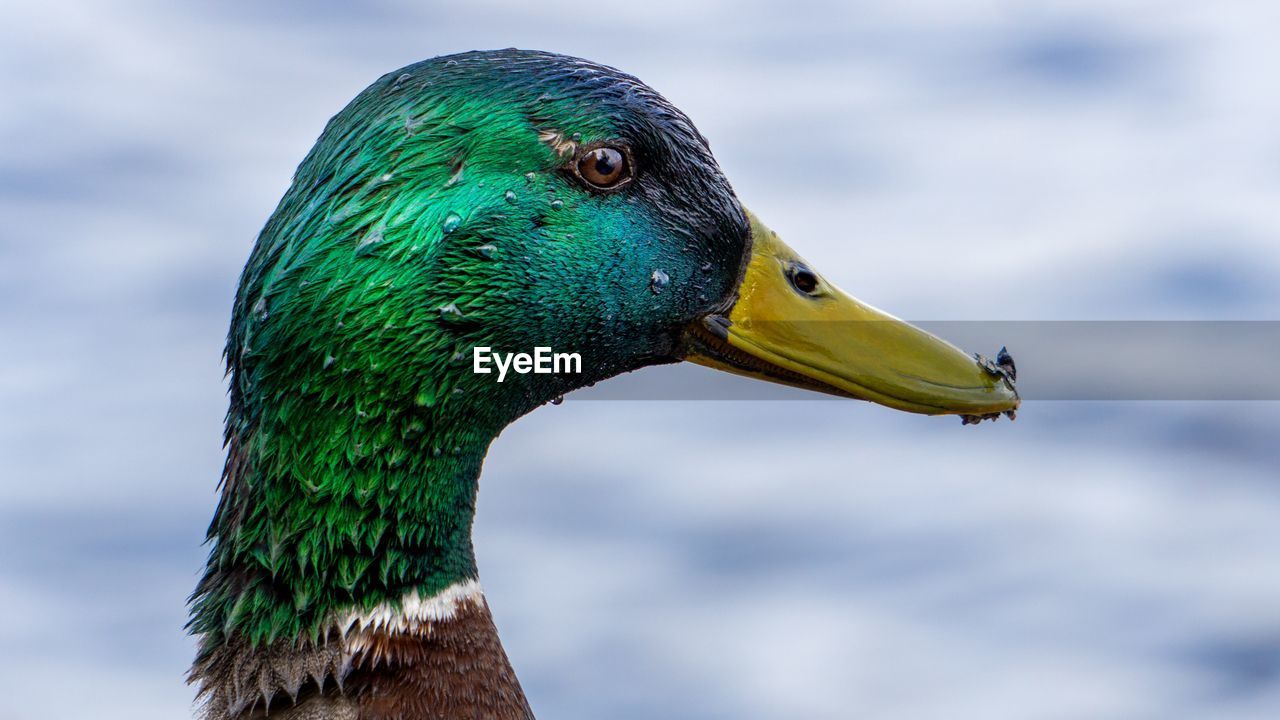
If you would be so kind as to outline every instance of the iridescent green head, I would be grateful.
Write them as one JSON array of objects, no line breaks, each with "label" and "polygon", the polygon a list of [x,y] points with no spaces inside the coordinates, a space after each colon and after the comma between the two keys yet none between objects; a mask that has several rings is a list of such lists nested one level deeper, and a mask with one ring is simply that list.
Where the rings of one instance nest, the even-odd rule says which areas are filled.
[{"label": "iridescent green head", "polygon": [[[577,387],[652,363],[674,359],[680,331],[691,321],[727,304],[737,282],[748,246],[748,224],[744,212],[702,138],[685,115],[630,75],[582,61],[542,52],[469,53],[420,63],[382,77],[330,122],[259,240],[242,280],[229,347],[237,397],[248,412],[262,385],[281,395],[311,395],[312,411],[350,405],[367,414],[422,413],[424,408],[456,408],[493,431],[536,406]],[[512,353],[540,346],[583,354],[582,374],[509,376],[501,385],[471,370],[475,345]]]},{"label": "iridescent green head", "polygon": [[[206,633],[240,628],[261,639],[318,628],[325,614],[344,604],[374,602],[417,587],[427,592],[474,573],[469,536],[476,473],[489,441],[511,420],[570,390],[644,365],[675,360],[682,328],[729,303],[748,252],[748,220],[703,139],[685,115],[635,78],[606,67],[547,53],[504,51],[437,58],[383,76],[330,121],[262,233],[241,278],[227,351],[232,390],[227,432],[230,451],[222,506],[210,531],[215,544],[209,574],[196,594],[194,627]],[[581,373],[484,375],[473,372],[473,347],[529,353],[539,346],[581,355]]]}]

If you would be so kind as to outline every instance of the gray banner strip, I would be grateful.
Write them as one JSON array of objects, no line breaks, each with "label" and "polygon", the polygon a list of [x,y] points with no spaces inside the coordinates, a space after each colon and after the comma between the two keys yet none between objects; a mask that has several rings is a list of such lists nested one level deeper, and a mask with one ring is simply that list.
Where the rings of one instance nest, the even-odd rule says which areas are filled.
[{"label": "gray banner strip", "polygon": [[[968,352],[993,357],[1002,346],[1007,346],[1018,366],[1018,390],[1025,400],[1096,400],[1115,401],[1194,400],[1241,401],[1280,400],[1280,321],[912,321]],[[634,372],[573,394],[573,400],[814,400],[825,396],[732,376],[685,363]],[[833,328],[825,332],[845,332],[849,329]]]}]

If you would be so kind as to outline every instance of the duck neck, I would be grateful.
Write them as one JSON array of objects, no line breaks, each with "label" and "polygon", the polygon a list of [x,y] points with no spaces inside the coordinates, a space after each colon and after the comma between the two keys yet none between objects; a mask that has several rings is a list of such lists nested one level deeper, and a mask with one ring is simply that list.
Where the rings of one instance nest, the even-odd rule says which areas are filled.
[{"label": "duck neck", "polygon": [[[528,717],[527,707],[503,650],[478,583],[471,533],[481,462],[495,432],[456,419],[382,416],[376,423],[354,412],[348,422],[329,421],[325,432],[317,432],[325,417],[300,415],[296,422],[259,422],[251,432],[229,431],[221,500],[209,532],[212,548],[205,574],[193,597],[192,629],[201,635],[201,651],[191,674],[206,702],[207,716],[219,720],[306,703],[360,703],[360,718],[421,716],[456,716]],[[501,708],[459,704],[503,701]]]}]

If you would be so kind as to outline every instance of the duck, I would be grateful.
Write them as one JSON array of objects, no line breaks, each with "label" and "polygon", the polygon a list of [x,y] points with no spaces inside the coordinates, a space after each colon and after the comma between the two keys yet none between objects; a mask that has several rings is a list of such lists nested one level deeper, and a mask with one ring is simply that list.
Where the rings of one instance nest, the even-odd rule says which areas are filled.
[{"label": "duck", "polygon": [[[742,205],[693,122],[650,86],[614,68],[555,53],[509,49],[440,56],[388,73],[366,88],[328,122],[258,236],[238,281],[225,352],[230,404],[225,419],[225,460],[208,537],[208,562],[189,601],[189,630],[199,646],[189,676],[205,720],[405,720],[421,718],[529,719],[534,716],[507,657],[479,581],[471,533],[483,460],[492,441],[514,420],[575,390],[649,366],[679,361],[914,413],[961,416],[967,422],[1013,415],[1020,404],[1012,358],[975,356],[839,290]],[[477,361],[479,350],[517,359],[503,376]],[[579,360],[575,363],[518,362],[541,348]]]}]

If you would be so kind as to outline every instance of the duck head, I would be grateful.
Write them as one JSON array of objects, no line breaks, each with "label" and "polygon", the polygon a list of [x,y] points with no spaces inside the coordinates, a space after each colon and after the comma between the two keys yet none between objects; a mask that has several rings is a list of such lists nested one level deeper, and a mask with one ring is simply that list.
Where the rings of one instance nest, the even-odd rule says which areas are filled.
[{"label": "duck head", "polygon": [[[650,364],[687,360],[749,376],[929,414],[985,415],[1014,409],[1019,401],[1009,378],[959,349],[843,293],[741,205],[703,138],[684,114],[635,78],[596,64],[541,52],[467,53],[425,62],[382,77],[329,123],[261,237],[244,274],[228,350],[239,401],[261,392],[314,394],[321,408],[359,405],[367,415],[401,404],[452,415],[452,407],[496,430],[525,412],[577,388]],[[539,346],[582,357],[575,373],[479,374],[472,360],[477,346],[496,354],[530,352]]]},{"label": "duck head", "polygon": [[[1015,409],[1019,401],[1008,373],[841,292],[742,206],[702,137],[684,114],[634,77],[580,59],[511,49],[438,58],[388,74],[360,94],[328,124],[257,240],[240,281],[227,348],[231,403],[226,426],[228,453],[208,568],[193,597],[192,629],[203,636],[195,676],[226,717],[282,692],[296,699],[300,681],[266,660],[307,645],[341,654],[297,661],[319,684],[358,665],[368,646],[341,646],[360,618],[385,618],[474,580],[476,570],[470,535],[481,463],[490,441],[513,419],[574,389],[649,365],[686,360],[732,372],[920,413],[983,416]],[[494,354],[533,353],[538,347],[581,357],[570,373],[476,373],[477,347]]]}]

